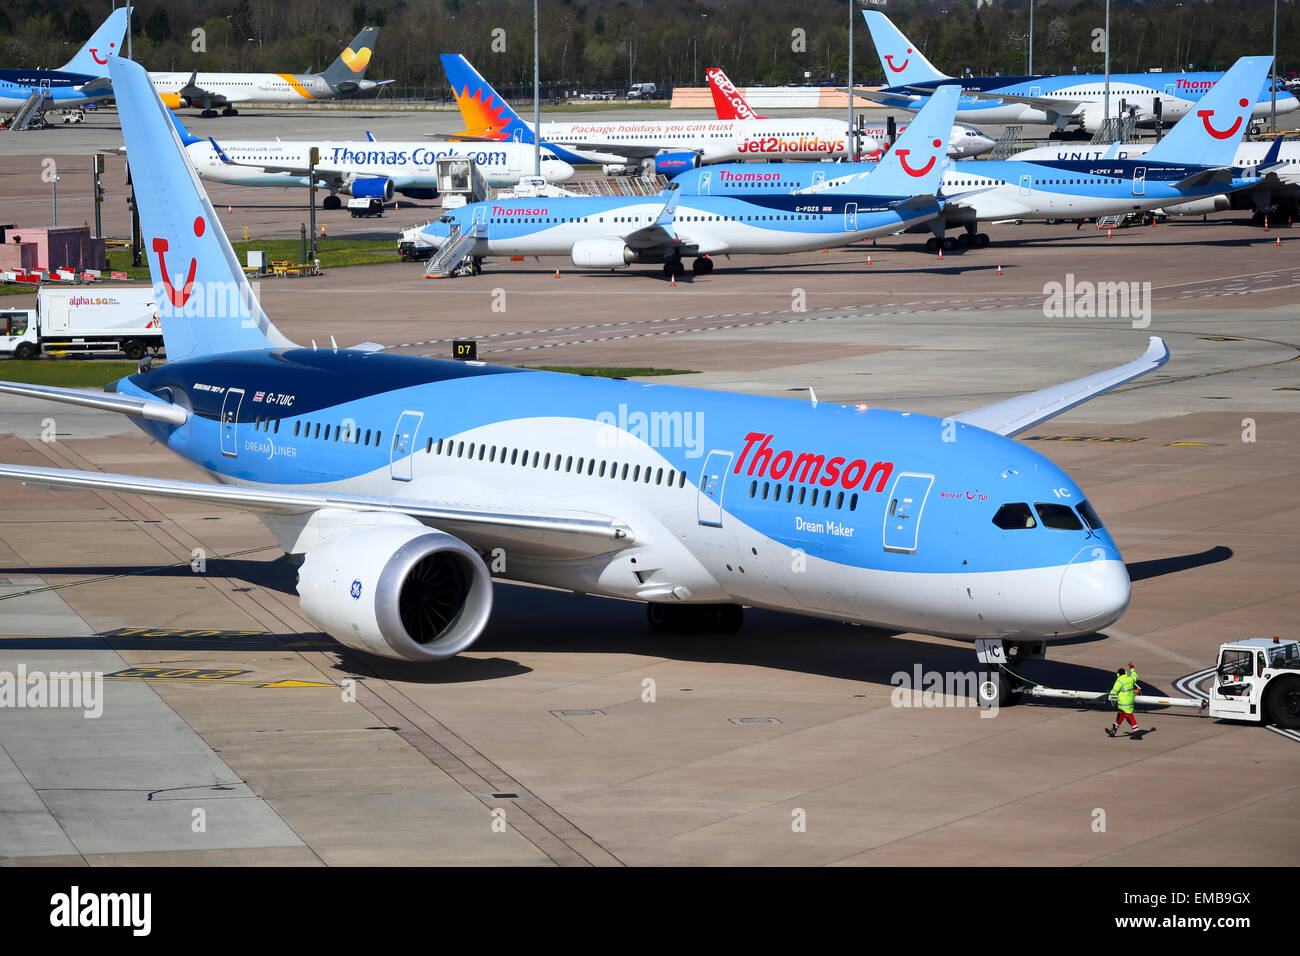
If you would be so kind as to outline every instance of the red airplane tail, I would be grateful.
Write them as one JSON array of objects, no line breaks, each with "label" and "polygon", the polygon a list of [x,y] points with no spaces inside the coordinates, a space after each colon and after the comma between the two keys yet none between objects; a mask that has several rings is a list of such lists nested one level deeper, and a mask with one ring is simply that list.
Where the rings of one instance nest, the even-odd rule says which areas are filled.
[{"label": "red airplane tail", "polygon": [[742,119],[762,119],[766,118],[753,110],[735,86],[720,68],[708,68],[706,75],[714,101],[717,118],[721,120]]}]

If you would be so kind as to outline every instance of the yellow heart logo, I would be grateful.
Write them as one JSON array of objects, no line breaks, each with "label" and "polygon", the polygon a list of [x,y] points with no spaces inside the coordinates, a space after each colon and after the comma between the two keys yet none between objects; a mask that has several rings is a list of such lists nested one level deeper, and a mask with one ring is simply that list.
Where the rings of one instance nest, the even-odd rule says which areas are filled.
[{"label": "yellow heart logo", "polygon": [[363,47],[360,51],[355,52],[350,48],[346,48],[341,55],[341,59],[348,68],[354,72],[362,72],[367,66],[371,56],[371,49]]}]

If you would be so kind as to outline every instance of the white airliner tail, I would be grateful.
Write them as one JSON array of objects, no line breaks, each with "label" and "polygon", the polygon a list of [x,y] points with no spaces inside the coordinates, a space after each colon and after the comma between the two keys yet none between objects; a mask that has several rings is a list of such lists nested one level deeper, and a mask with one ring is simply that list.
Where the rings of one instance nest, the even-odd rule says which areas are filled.
[{"label": "white airliner tail", "polygon": [[1255,99],[1272,63],[1271,55],[1240,58],[1144,157],[1147,161],[1212,166],[1231,166],[1244,134],[1250,125]]}]

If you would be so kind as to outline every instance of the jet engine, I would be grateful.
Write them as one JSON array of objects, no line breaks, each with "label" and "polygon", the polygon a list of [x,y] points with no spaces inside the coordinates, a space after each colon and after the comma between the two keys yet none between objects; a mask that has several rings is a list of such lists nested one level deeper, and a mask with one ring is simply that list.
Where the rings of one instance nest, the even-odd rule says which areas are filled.
[{"label": "jet engine", "polygon": [[571,258],[574,266],[592,268],[620,268],[636,260],[637,256],[621,239],[611,238],[598,238],[594,239],[581,239],[574,243],[571,252]]},{"label": "jet engine", "polygon": [[355,198],[379,198],[384,201],[392,201],[394,194],[394,184],[390,178],[382,177],[355,178],[341,188]]},{"label": "jet engine", "polygon": [[492,582],[486,565],[474,550],[454,536],[425,527],[413,519],[384,517],[371,526],[355,527],[310,547],[299,570],[297,589],[304,612],[334,638],[348,647],[389,658],[425,662],[449,658],[470,646],[488,623],[492,604]]},{"label": "jet engine", "polygon": [[679,151],[675,152],[663,152],[656,155],[653,159],[653,174],[671,177],[700,165],[700,154],[693,151]]},{"label": "jet engine", "polygon": [[188,98],[175,94],[164,93],[159,96],[166,107],[173,110],[187,108],[190,104]]},{"label": "jet engine", "polygon": [[1163,211],[1169,216],[1201,215],[1223,211],[1231,209],[1231,203],[1228,196],[1224,194],[1212,195],[1187,202],[1163,207]]}]

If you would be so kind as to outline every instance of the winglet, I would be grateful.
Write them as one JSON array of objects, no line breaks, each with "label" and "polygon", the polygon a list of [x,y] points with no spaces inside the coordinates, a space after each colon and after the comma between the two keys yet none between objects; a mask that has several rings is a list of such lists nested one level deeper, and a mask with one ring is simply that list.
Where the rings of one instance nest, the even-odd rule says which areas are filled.
[{"label": "winglet", "polygon": [[218,144],[213,137],[207,137],[213,148],[215,154],[222,163],[228,165],[236,165]]},{"label": "winglet", "polygon": [[1257,170],[1261,176],[1266,173],[1271,172],[1277,167],[1284,164],[1279,164],[1280,150],[1284,139],[1284,135],[1278,135],[1270,147],[1261,161]]},{"label": "winglet", "polygon": [[1161,337],[1151,336],[1145,353],[1135,360],[1118,367],[953,416],[955,420],[1009,437],[1020,433],[1119,386],[1144,375],[1166,364],[1170,357],[1169,349]]},{"label": "winglet", "polygon": [[365,132],[368,141],[372,142],[376,142],[376,139],[371,131],[367,129]]}]

